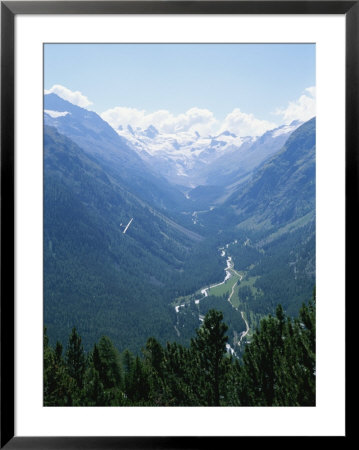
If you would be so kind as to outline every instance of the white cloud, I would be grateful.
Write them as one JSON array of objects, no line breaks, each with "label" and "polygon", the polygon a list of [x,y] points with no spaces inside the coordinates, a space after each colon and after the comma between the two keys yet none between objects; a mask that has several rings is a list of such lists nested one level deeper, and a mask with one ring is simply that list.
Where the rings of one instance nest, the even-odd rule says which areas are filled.
[{"label": "white cloud", "polygon": [[229,131],[239,136],[257,136],[262,134],[267,130],[275,128],[277,125],[269,121],[257,119],[253,114],[247,114],[242,112],[237,108],[227,115],[223,122],[219,121],[210,110],[193,107],[186,112],[181,114],[175,115],[166,110],[159,110],[155,112],[148,113],[144,110],[126,107],[115,107],[102,113],[101,117],[110,124],[113,128],[117,129],[121,126],[126,127],[130,125],[134,128],[138,127],[144,129],[151,125],[155,126],[160,132],[168,134],[173,134],[181,132],[191,132],[198,131],[201,136],[216,135],[223,131]]},{"label": "white cloud", "polygon": [[218,129],[219,125],[212,112],[206,109],[194,108],[189,109],[187,112],[175,115],[166,110],[159,110],[154,112],[148,113],[144,110],[139,110],[134,108],[124,107],[115,107],[102,113],[101,117],[109,123],[112,127],[116,129],[121,125],[125,127],[130,124],[133,128],[139,127],[144,129],[151,125],[155,126],[160,132],[170,134],[187,131],[197,131],[202,135],[207,135],[213,133]]},{"label": "white cloud", "polygon": [[232,112],[227,115],[224,121],[221,126],[221,131],[225,131],[227,130],[239,136],[258,136],[263,134],[268,130],[278,127],[275,123],[263,120],[257,118],[252,114],[242,112],[239,108],[235,108]]},{"label": "white cloud", "polygon": [[54,85],[51,89],[45,90],[45,94],[55,93],[56,94],[63,99],[75,105],[80,107],[85,108],[93,104],[88,98],[79,91],[73,91],[61,85]]},{"label": "white cloud", "polygon": [[[183,132],[198,132],[202,136],[216,135],[224,131],[229,131],[240,137],[247,136],[259,136],[269,130],[278,127],[276,123],[260,119],[249,113],[244,113],[238,107],[228,114],[223,121],[219,121],[210,110],[194,107],[183,113],[176,115],[167,110],[158,110],[154,112],[148,112],[142,109],[120,106],[108,110],[99,115],[115,129],[121,126],[126,127],[130,125],[134,128],[138,127],[144,129],[151,125],[155,126],[161,133],[172,134]],[[277,108],[273,114],[281,117],[281,122],[287,124],[295,120],[306,121],[315,115],[316,94],[314,86],[306,88],[298,100],[289,102],[287,107]],[[85,108],[93,103],[79,91],[73,91],[61,85],[54,85],[51,89],[45,90],[45,94],[54,93],[75,105]]]},{"label": "white cloud", "polygon": [[316,90],[314,86],[312,87],[306,88],[302,95],[295,101],[290,101],[286,108],[279,108],[273,113],[276,115],[282,116],[283,123],[287,124],[295,120],[306,121],[316,115]]}]

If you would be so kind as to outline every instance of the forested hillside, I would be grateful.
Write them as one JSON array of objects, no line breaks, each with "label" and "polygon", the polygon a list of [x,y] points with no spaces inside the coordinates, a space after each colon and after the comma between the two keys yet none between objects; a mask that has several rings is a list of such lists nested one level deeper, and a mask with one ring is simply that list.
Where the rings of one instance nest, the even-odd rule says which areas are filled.
[{"label": "forested hillside", "polygon": [[[171,209],[175,206],[183,205],[184,196],[163,177],[154,171],[129,147],[128,142],[117,134],[108,123],[101,119],[99,115],[94,112],[75,105],[59,97],[55,94],[49,94],[44,96],[44,124],[56,128],[59,133],[70,139],[76,144],[89,156],[95,159],[100,166],[105,170],[107,174],[120,181],[126,189],[157,208],[164,209]],[[54,110],[57,114],[51,115]]]},{"label": "forested hillside", "polygon": [[[124,188],[117,179],[105,172],[96,159],[87,154],[69,139],[59,134],[55,129],[46,127],[44,137],[45,158],[44,223],[44,317],[51,339],[64,342],[74,324],[82,335],[86,347],[91,346],[103,334],[110,336],[119,348],[123,344],[134,350],[139,348],[145,336],[153,334],[159,339],[173,339],[173,309],[169,307],[174,277],[178,279],[188,258],[196,254],[195,248],[201,241],[201,236],[176,225]],[[126,226],[133,217],[132,221],[125,233]]]},{"label": "forested hillside", "polygon": [[251,343],[247,344],[242,362],[226,353],[227,326],[223,321],[223,314],[211,309],[205,317],[203,324],[192,339],[189,348],[173,342],[163,346],[154,338],[148,338],[141,357],[133,355],[127,350],[120,353],[108,337],[104,336],[95,344],[90,352],[84,352],[81,336],[73,328],[65,351],[59,342],[53,349],[49,344],[45,329],[44,348],[44,406],[51,406],[257,406],[315,406],[315,297],[307,305],[303,305],[297,318],[293,320],[284,314],[281,305],[277,307],[275,316],[270,316],[262,320],[259,328],[254,334]]},{"label": "forested hillside", "polygon": [[[231,289],[223,287],[223,292],[215,292],[212,296],[196,305],[193,299],[200,299],[198,293],[186,300],[186,307],[179,308],[178,319],[183,329],[178,328],[182,338],[191,336],[195,326],[195,317],[207,311],[209,304],[223,311],[228,322],[237,325],[230,327],[230,341],[238,353],[244,350],[236,346],[245,327],[244,319],[237,321],[238,311],[247,319],[250,330],[254,329],[265,315],[274,314],[277,304],[281,303],[286,313],[293,317],[297,315],[303,301],[309,297],[315,282],[315,117],[296,129],[287,140],[283,148],[253,172],[250,179],[238,186],[227,187],[233,191],[223,203],[210,208],[208,203],[193,216],[198,230],[206,230],[211,240],[215,239],[219,248],[223,248],[232,258],[235,270],[239,273],[239,279],[231,295]],[[206,199],[207,187],[203,187],[201,198]],[[251,339],[251,330],[244,339]],[[212,283],[224,280],[219,277]],[[225,283],[230,287],[231,279]]]}]

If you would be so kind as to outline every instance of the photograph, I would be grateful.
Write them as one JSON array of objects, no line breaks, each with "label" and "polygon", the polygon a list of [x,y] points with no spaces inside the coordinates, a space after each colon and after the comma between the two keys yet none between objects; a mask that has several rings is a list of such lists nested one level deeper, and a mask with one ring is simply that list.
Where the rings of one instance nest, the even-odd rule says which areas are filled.
[{"label": "photograph", "polygon": [[43,407],[232,407],[316,407],[316,43],[53,43],[43,42],[43,310]]}]

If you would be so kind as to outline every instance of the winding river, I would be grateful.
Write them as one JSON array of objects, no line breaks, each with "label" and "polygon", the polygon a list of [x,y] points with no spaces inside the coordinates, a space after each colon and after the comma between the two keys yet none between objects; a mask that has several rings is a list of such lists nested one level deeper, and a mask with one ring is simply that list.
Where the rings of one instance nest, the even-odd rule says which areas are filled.
[{"label": "winding river", "polygon": [[[224,279],[222,282],[214,284],[200,290],[202,295],[199,299],[195,299],[195,304],[199,304],[204,298],[208,297],[209,290],[218,286],[225,284],[232,276],[232,271],[238,276],[240,281],[242,280],[243,276],[238,272],[234,268],[234,264],[230,255],[227,255],[225,271],[226,274]],[[240,311],[243,320],[246,326],[246,330],[241,333],[240,338],[237,344],[239,347],[241,344],[243,339],[248,333],[250,329],[247,321],[244,315],[244,311]],[[229,297],[227,299],[233,308],[239,311],[237,307],[236,309],[231,302],[231,299],[234,293],[236,282],[232,287]],[[219,248],[222,257],[226,257],[226,252],[225,248],[228,249],[230,244],[225,245],[227,246]],[[235,350],[228,344],[226,344],[227,351],[233,355],[236,355]],[[180,308],[185,306],[185,304],[182,304],[175,306],[176,313],[179,313]],[[199,315],[199,319],[202,323],[205,316]],[[175,328],[178,334],[180,334],[176,326]]]}]

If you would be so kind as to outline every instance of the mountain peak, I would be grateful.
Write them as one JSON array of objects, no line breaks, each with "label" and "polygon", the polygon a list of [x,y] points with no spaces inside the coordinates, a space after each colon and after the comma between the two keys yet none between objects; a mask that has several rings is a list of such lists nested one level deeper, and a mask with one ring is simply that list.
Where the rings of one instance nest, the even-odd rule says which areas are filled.
[{"label": "mountain peak", "polygon": [[222,136],[229,136],[234,138],[237,137],[235,134],[230,132],[231,131],[225,130],[227,131],[224,131],[217,136],[217,137]]},{"label": "mountain peak", "polygon": [[152,125],[151,125],[142,133],[146,136],[150,138],[152,138],[156,137],[159,133],[157,129]]},{"label": "mountain peak", "polygon": [[303,122],[299,120],[294,120],[288,125],[293,126],[295,126],[303,124]]},{"label": "mountain peak", "polygon": [[81,112],[90,112],[89,110],[76,105],[67,100],[66,100],[54,93],[44,94],[44,110],[73,113]]}]

